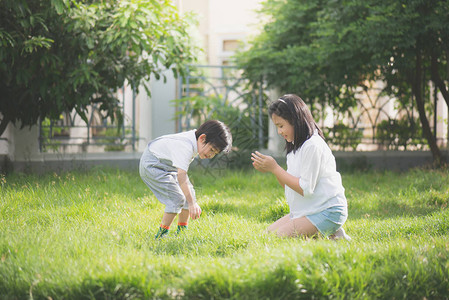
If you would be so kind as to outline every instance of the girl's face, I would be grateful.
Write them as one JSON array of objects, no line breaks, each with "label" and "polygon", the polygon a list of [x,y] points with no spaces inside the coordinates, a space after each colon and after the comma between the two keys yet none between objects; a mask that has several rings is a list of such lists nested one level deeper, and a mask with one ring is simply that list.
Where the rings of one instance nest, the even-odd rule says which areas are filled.
[{"label": "girl's face", "polygon": [[282,136],[286,141],[290,143],[294,141],[294,127],[288,121],[277,115],[273,113],[271,117],[273,122],[277,128],[278,132],[278,134]]},{"label": "girl's face", "polygon": [[199,137],[198,141],[197,146],[198,144],[198,154],[201,160],[202,159],[210,159],[212,158],[220,152],[220,151],[216,149],[213,145],[209,143],[205,143],[206,138],[205,134],[203,134]]}]

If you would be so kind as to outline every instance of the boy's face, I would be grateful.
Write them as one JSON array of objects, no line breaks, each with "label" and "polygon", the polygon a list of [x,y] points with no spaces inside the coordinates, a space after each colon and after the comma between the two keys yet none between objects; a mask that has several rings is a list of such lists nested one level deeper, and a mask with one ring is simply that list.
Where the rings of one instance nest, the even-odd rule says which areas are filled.
[{"label": "boy's face", "polygon": [[209,143],[205,144],[206,136],[207,135],[203,134],[198,138],[197,144],[198,142],[198,152],[200,159],[210,159],[220,152],[219,150]]}]

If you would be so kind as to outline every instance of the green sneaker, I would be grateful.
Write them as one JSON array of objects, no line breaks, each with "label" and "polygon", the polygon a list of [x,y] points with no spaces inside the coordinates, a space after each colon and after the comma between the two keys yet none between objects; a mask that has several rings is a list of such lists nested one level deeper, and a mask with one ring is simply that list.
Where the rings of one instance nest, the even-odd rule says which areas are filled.
[{"label": "green sneaker", "polygon": [[178,225],[176,234],[178,235],[185,230],[187,230],[188,226],[186,225]]},{"label": "green sneaker", "polygon": [[170,230],[165,228],[159,227],[159,229],[156,235],[155,234],[155,239],[158,239],[166,237],[169,231]]}]

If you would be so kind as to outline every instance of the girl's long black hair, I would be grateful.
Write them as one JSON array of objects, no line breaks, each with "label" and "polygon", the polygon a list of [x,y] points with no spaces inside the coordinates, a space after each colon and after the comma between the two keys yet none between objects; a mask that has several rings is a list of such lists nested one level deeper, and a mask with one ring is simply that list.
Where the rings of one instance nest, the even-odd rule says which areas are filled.
[{"label": "girl's long black hair", "polygon": [[300,148],[306,140],[310,138],[316,129],[318,133],[324,140],[324,136],[321,130],[314,120],[312,115],[309,109],[303,100],[298,96],[294,94],[285,94],[269,106],[269,112],[270,118],[274,114],[288,121],[294,128],[294,140],[292,143],[286,141],[286,148],[287,154]]}]

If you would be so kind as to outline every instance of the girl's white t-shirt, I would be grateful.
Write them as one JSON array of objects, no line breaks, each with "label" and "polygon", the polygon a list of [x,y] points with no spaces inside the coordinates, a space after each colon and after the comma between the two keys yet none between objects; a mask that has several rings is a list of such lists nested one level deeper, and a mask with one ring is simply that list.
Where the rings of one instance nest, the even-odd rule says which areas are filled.
[{"label": "girl's white t-shirt", "polygon": [[174,167],[187,171],[190,164],[193,160],[198,154],[198,147],[196,138],[195,133],[196,130],[192,130],[180,133],[165,135],[158,138],[149,143],[149,151],[153,153],[157,157],[160,159],[166,159],[172,162]]},{"label": "girl's white t-shirt", "polygon": [[299,184],[304,192],[304,197],[286,185],[285,186],[285,195],[289,205],[292,218],[296,218],[317,213],[333,206],[347,206],[347,203],[340,174],[336,169],[336,162],[331,150],[323,139],[316,132],[315,134],[303,143],[303,144],[296,152],[292,151],[287,155],[287,172],[292,175],[299,178]]}]

